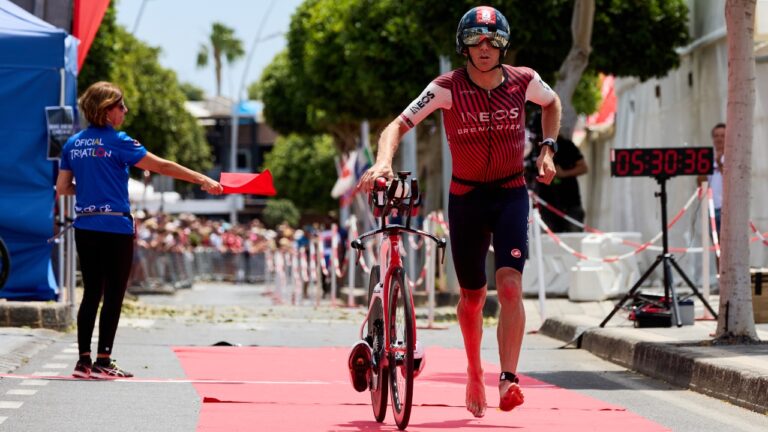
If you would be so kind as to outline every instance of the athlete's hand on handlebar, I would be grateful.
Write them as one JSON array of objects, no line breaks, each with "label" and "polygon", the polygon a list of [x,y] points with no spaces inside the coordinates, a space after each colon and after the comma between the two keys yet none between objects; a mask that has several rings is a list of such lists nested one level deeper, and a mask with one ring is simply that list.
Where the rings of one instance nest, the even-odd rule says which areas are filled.
[{"label": "athlete's hand on handlebar", "polygon": [[363,174],[358,183],[357,188],[369,193],[372,190],[375,179],[380,177],[384,177],[391,180],[394,176],[391,165],[383,162],[377,162]]},{"label": "athlete's hand on handlebar", "polygon": [[538,170],[538,175],[536,179],[543,184],[548,185],[551,183],[555,176],[557,171],[553,159],[553,152],[549,146],[542,146],[542,150],[537,159],[536,163]]},{"label": "athlete's hand on handlebar", "polygon": [[222,194],[223,190],[223,186],[218,182],[206,176],[205,175],[201,185],[201,190],[213,195],[218,195]]}]

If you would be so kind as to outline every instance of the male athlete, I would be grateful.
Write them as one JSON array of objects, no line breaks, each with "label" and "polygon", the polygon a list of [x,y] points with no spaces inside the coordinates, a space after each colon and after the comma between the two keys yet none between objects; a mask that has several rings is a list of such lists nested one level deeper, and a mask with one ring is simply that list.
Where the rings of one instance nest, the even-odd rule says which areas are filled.
[{"label": "male athlete", "polygon": [[393,178],[392,160],[402,136],[436,109],[441,109],[453,161],[449,203],[449,223],[451,247],[460,289],[457,312],[468,359],[466,397],[466,407],[475,417],[483,417],[487,405],[480,354],[482,334],[482,310],[486,296],[485,260],[492,240],[495,251],[496,281],[500,310],[497,334],[502,373],[499,381],[500,409],[508,411],[523,403],[523,395],[516,376],[525,323],[521,281],[527,250],[528,196],[523,175],[525,136],[524,106],[526,99],[542,106],[542,150],[536,162],[539,181],[549,185],[556,173],[552,157],[556,151],[561,109],[558,97],[532,68],[504,66],[501,61],[510,45],[508,21],[499,11],[491,7],[474,7],[461,18],[456,35],[456,50],[467,58],[467,65],[437,77],[381,134],[376,163],[362,176],[358,187],[370,191],[376,177]]}]

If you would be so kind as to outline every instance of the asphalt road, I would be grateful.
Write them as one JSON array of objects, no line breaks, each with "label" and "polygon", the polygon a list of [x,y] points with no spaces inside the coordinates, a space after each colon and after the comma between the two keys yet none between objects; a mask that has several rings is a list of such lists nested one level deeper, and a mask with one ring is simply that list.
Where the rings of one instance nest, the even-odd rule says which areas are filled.
[{"label": "asphalt road", "polygon": [[[178,346],[208,346],[221,342],[246,346],[284,346],[297,347],[352,346],[365,312],[360,309],[281,305],[275,307],[261,285],[199,284],[193,289],[180,291],[171,296],[144,296],[127,304],[117,337],[114,354],[120,364],[142,378],[186,378],[172,348]],[[2,379],[0,385],[0,431],[26,432],[51,431],[195,431],[201,400],[191,384],[171,382],[121,382]],[[675,431],[768,431],[768,417],[690,391],[682,390],[628,371],[577,349],[558,349],[560,342],[537,334],[528,334],[525,339],[520,371],[534,378],[620,406]],[[63,333],[14,374],[69,376],[76,360],[75,333]],[[419,338],[429,350],[430,345],[461,349],[461,336],[456,323],[448,323],[444,329],[419,329]],[[490,321],[483,344],[483,358],[498,365],[494,324]]]}]

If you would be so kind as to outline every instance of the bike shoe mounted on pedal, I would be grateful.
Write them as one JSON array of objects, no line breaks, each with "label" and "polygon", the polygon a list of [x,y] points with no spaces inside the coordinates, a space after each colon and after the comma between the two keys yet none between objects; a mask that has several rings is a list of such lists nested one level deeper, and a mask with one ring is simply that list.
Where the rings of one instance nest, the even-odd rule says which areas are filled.
[{"label": "bike shoe mounted on pedal", "polygon": [[353,347],[350,354],[348,363],[352,385],[357,392],[362,392],[368,390],[371,372],[371,358],[372,358],[370,345],[364,340],[359,340]]}]

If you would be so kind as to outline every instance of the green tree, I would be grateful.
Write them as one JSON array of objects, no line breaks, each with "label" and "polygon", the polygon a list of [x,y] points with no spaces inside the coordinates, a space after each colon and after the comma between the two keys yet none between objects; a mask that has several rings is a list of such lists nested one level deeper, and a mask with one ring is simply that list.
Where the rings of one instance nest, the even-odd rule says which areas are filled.
[{"label": "green tree", "polygon": [[185,95],[188,101],[201,101],[205,99],[205,94],[204,90],[200,87],[188,82],[180,82],[180,88]]},{"label": "green tree", "polygon": [[235,37],[233,29],[219,22],[214,22],[207,43],[201,43],[197,56],[197,66],[200,68],[206,67],[209,63],[210,58],[213,62],[216,82],[216,95],[221,96],[222,68],[224,59],[230,65],[240,58],[245,54],[243,47],[242,41]]},{"label": "green tree", "polygon": [[305,213],[311,213],[322,215],[337,207],[336,201],[330,197],[330,192],[338,176],[334,167],[334,157],[335,153],[332,140],[329,135],[306,136],[293,134],[291,135],[278,137],[273,149],[265,158],[265,167],[271,171],[275,187],[280,196],[290,200]]},{"label": "green tree", "polygon": [[396,0],[309,0],[302,3],[292,17],[289,30],[287,60],[281,55],[275,58],[262,77],[261,95],[266,107],[265,114],[270,123],[285,124],[286,120],[279,118],[285,113],[298,113],[288,121],[298,123],[297,131],[316,130],[331,134],[340,151],[353,149],[359,133],[359,123],[365,119],[371,120],[374,127],[391,119],[393,113],[398,112],[425,86],[429,77],[437,73],[437,57],[429,49],[413,15],[408,12],[409,4]]},{"label": "green tree", "polygon": [[288,51],[284,50],[275,56],[271,63],[265,68],[260,79],[249,86],[248,92],[249,98],[260,100],[265,102],[263,113],[267,123],[275,130],[281,134],[300,133],[318,133],[309,123],[307,113],[307,102],[300,74],[292,70],[288,57]]},{"label": "green tree", "polygon": [[185,98],[174,72],[161,66],[158,59],[160,50],[149,46],[135,38],[123,27],[117,24],[114,6],[110,4],[78,78],[78,88],[81,93],[94,82],[104,80],[118,84],[124,92],[124,98],[129,109],[122,129],[145,145],[149,151],[199,171],[207,170],[211,165],[210,149],[202,129],[197,123],[195,118],[184,109]]},{"label": "green tree", "polygon": [[[306,0],[297,10],[292,18],[288,35],[287,60],[279,55],[262,78],[262,96],[268,121],[281,124],[282,131],[314,129],[332,133],[341,151],[348,151],[354,144],[360,119],[372,120],[375,130],[376,121],[391,119],[436,75],[438,55],[448,55],[456,66],[466,61],[455,52],[455,30],[459,17],[477,3],[469,0],[450,2],[402,2],[394,0]],[[641,1],[595,0],[596,7],[586,81],[577,85],[575,98],[578,102],[592,96],[594,89],[585,89],[597,72],[643,79],[663,76],[680,62],[674,49],[688,42],[686,0],[655,0]],[[504,0],[491,3],[505,14],[511,26],[511,45],[505,62],[533,67],[548,81],[556,83],[557,73],[570,48],[574,0]],[[280,117],[288,112],[290,121]],[[586,90],[587,96],[577,93]]]},{"label": "green tree", "polygon": [[262,215],[264,221],[267,226],[273,228],[282,223],[286,223],[292,227],[297,227],[300,220],[300,213],[296,206],[288,199],[272,199],[267,202]]}]

